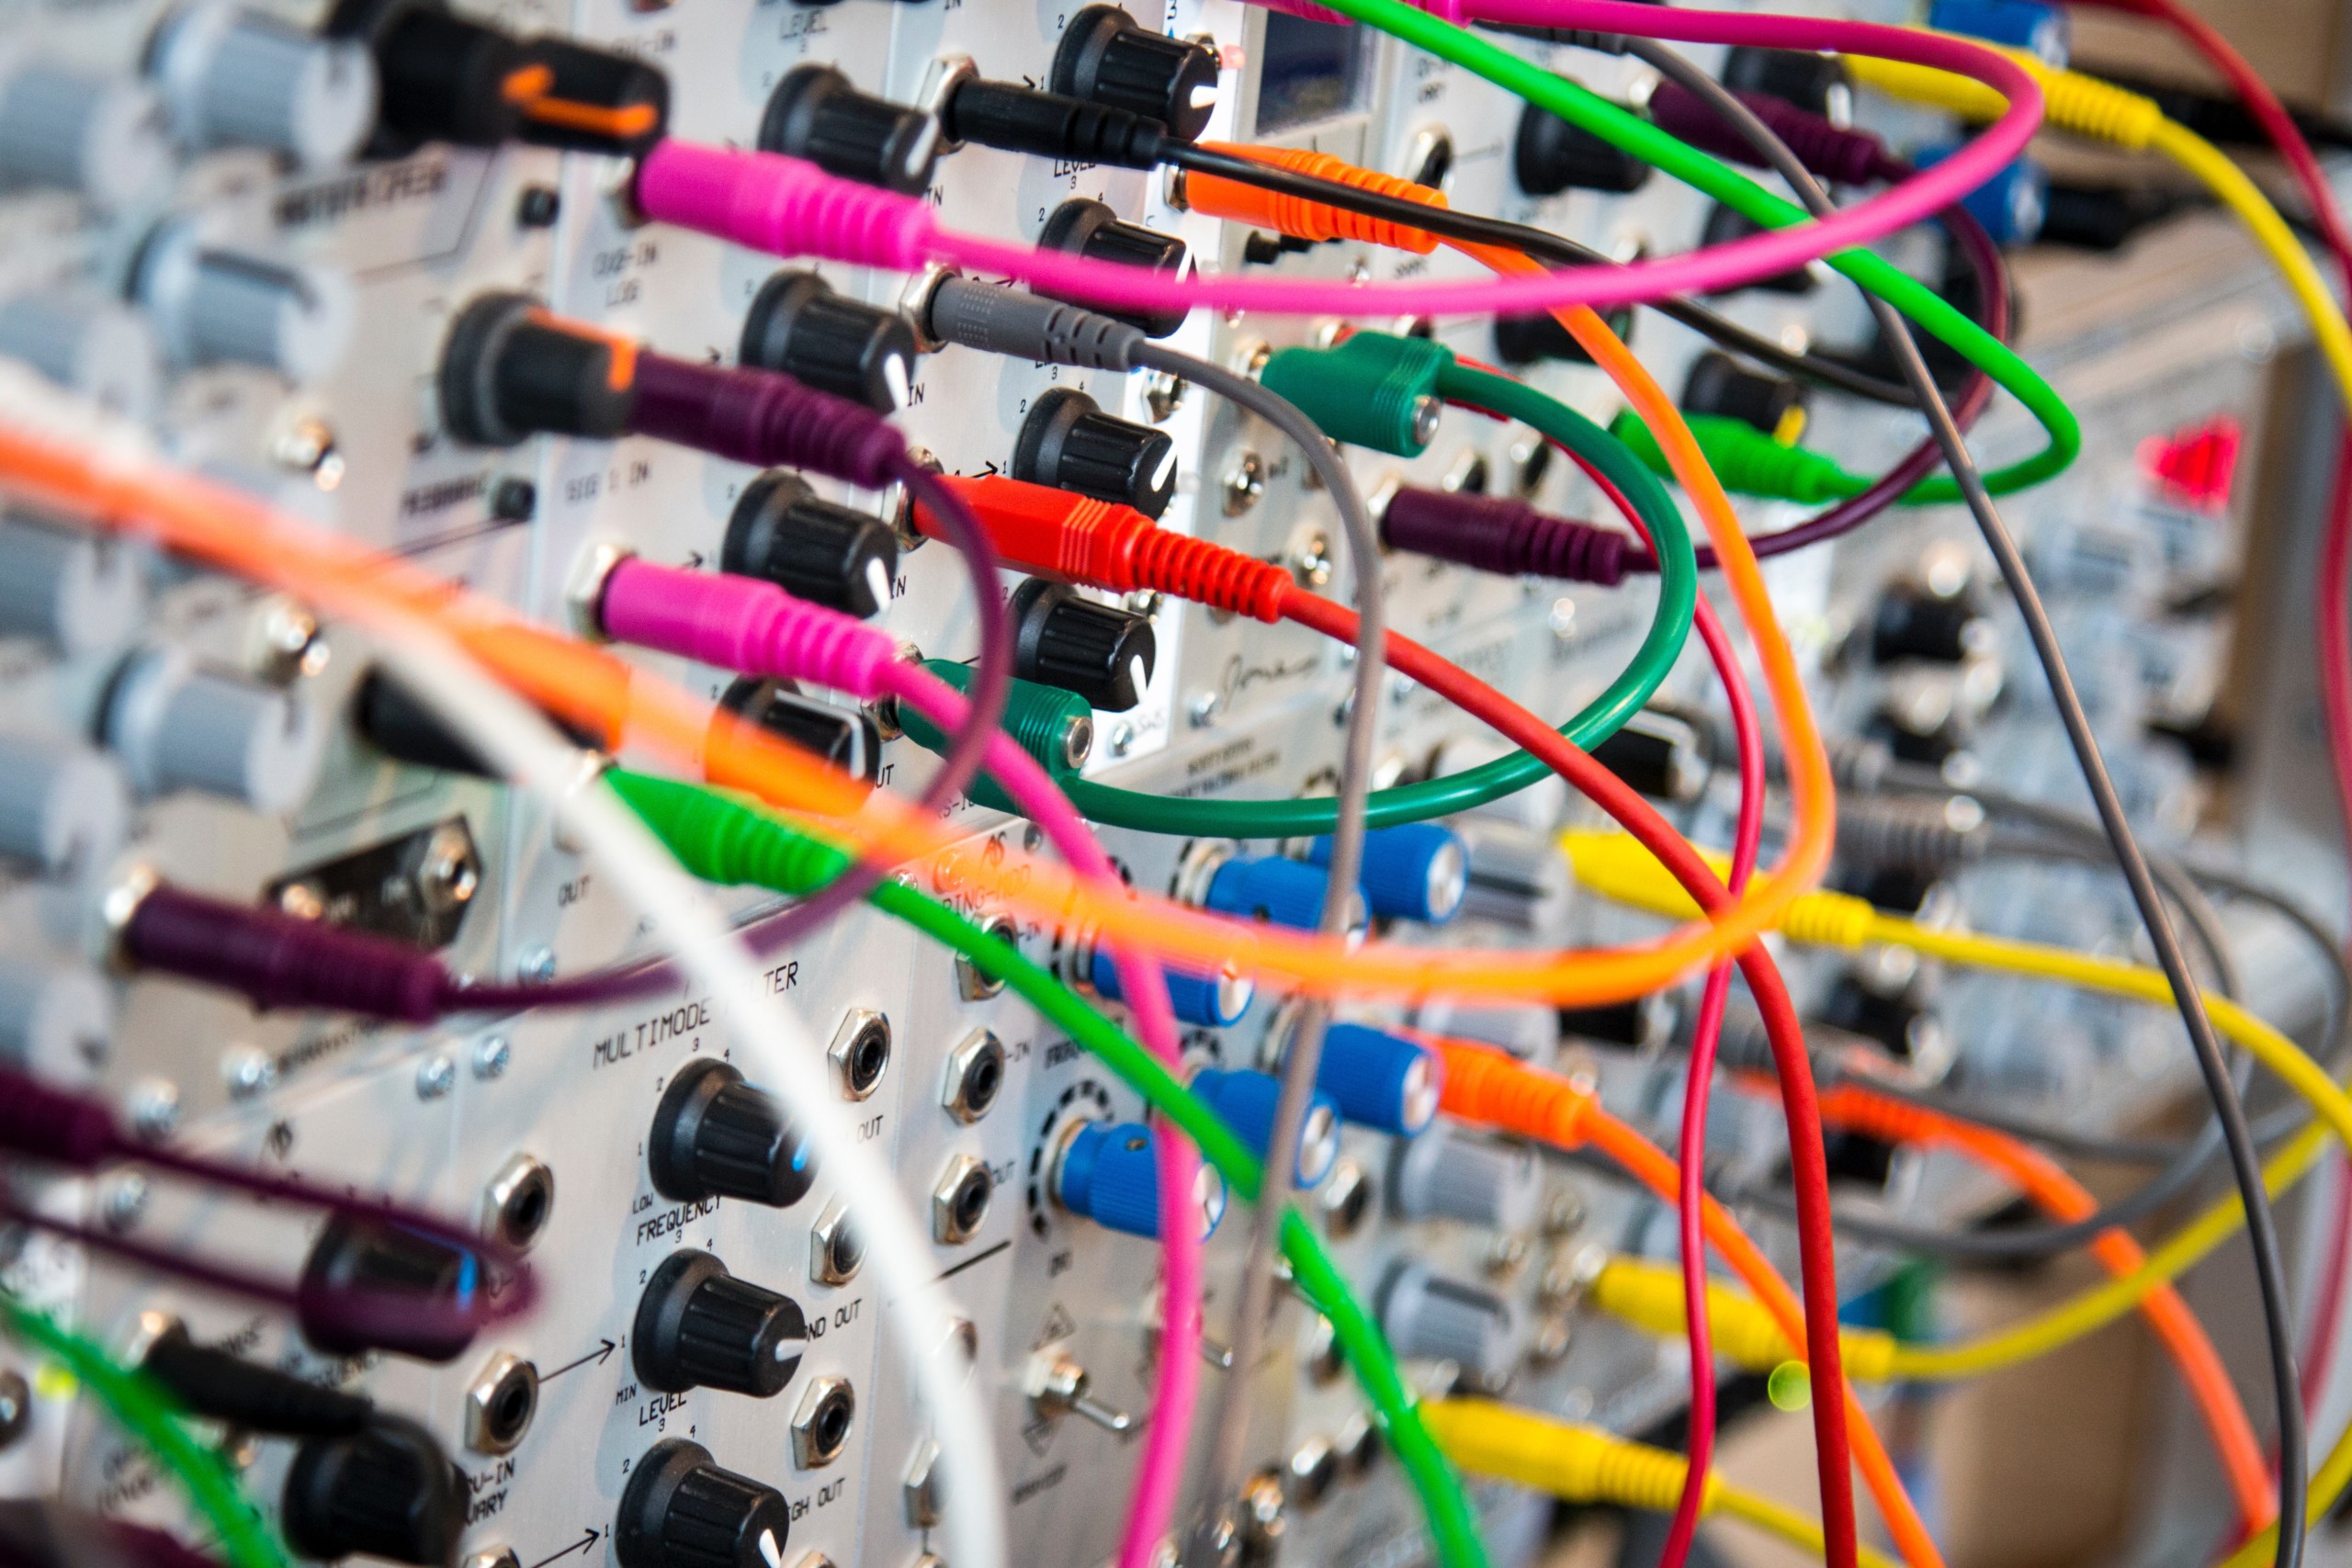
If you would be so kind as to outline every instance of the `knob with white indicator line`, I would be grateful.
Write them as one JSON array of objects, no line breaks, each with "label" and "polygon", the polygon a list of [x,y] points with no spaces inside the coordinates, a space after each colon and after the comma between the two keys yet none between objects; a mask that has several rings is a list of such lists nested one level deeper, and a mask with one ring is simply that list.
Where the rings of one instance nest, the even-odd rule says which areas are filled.
[{"label": "knob with white indicator line", "polygon": [[119,209],[159,189],[166,175],[172,157],[164,108],[153,87],[132,77],[87,74],[46,62],[19,57],[0,65],[0,181],[73,191],[101,210]]},{"label": "knob with white indicator line", "polygon": [[1048,81],[1052,91],[1064,96],[1087,100],[1158,120],[1181,141],[1194,141],[1204,130],[1216,105],[1220,62],[1216,50],[1196,39],[1169,36],[1138,25],[1122,6],[1097,4],[1080,10],[1064,28]]},{"label": "knob with white indicator line", "polygon": [[674,1201],[690,1202],[724,1196],[776,1208],[788,1207],[806,1195],[815,1179],[815,1163],[807,1140],[796,1134],[774,1098],[745,1082],[739,1070],[713,1057],[698,1057],[678,1069],[658,1106],[645,1151],[654,1190]]},{"label": "knob with white indicator line", "polygon": [[1076,693],[1096,709],[1125,713],[1141,700],[1157,663],[1157,637],[1148,617],[1088,599],[1068,585],[1033,577],[1014,592],[1009,606],[1014,622],[1016,672],[1024,680]]},{"label": "knob with white indicator line", "polygon": [[900,314],[841,295],[814,271],[788,270],[772,276],[752,302],[739,345],[739,361],[745,366],[787,374],[810,386],[889,414],[908,404],[916,344],[911,328]]},{"label": "knob with white indicator line", "polygon": [[342,359],[353,328],[356,306],[349,278],[331,269],[206,244],[190,223],[176,221],[148,239],[136,269],[131,293],[145,308],[170,360],[184,367],[237,362],[272,370],[298,383],[329,375]]},{"label": "knob with white indicator line", "polygon": [[783,1391],[797,1371],[808,1335],[802,1309],[792,1299],[734,1277],[718,1258],[705,1251],[678,1251],[655,1269],[637,1309],[631,1348],[639,1380],[655,1390],[675,1393],[706,1386],[765,1398]]},{"label": "knob with white indicator line", "polygon": [[780,1568],[789,1532],[790,1506],[778,1492],[756,1481],[718,1466],[708,1450],[693,1442],[670,1438],[656,1444],[637,1462],[622,1498],[612,1534],[614,1550],[622,1568]]},{"label": "knob with white indicator line", "polygon": [[1480,1384],[1491,1386],[1500,1382],[1518,1357],[1520,1343],[1518,1325],[1510,1302],[1489,1291],[1439,1274],[1419,1262],[1404,1262],[1395,1267],[1383,1283],[1376,1303],[1382,1331],[1401,1358],[1452,1361]]},{"label": "knob with white indicator line", "polygon": [[284,153],[306,168],[330,166],[349,160],[375,125],[379,85],[373,61],[364,45],[353,40],[321,38],[227,0],[198,0],[167,18],[153,41],[149,63],[180,140],[191,147],[252,146]]},{"label": "knob with white indicator line", "polygon": [[1135,509],[1156,520],[1165,513],[1175,493],[1178,462],[1174,442],[1165,432],[1107,413],[1084,391],[1057,387],[1035,398],[1018,434],[1010,469],[1015,479],[1069,491]]},{"label": "knob with white indicator line", "polygon": [[864,619],[888,604],[899,560],[899,542],[893,531],[877,517],[822,500],[804,479],[784,470],[772,470],[751,481],[732,511],[721,551],[721,570],[774,582],[794,595]]}]

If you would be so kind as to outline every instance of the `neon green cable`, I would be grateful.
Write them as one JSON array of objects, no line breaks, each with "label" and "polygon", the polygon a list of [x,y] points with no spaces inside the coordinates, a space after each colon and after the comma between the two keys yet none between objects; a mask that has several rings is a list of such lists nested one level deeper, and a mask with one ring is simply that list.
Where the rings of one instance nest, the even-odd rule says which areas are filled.
[{"label": "neon green cable", "polygon": [[144,1446],[155,1461],[170,1473],[210,1527],[236,1568],[288,1568],[288,1559],[266,1524],[246,1500],[232,1473],[217,1453],[198,1443],[181,1424],[173,1398],[147,1374],[118,1364],[99,1347],[6,1293],[0,1293],[0,1317],[11,1334],[37,1347],[62,1366],[106,1406],[115,1422]]},{"label": "neon green cable", "polygon": [[[1593,464],[1628,498],[1651,536],[1658,564],[1658,599],[1645,639],[1613,682],[1560,730],[1571,742],[1588,750],[1614,734],[1658,689],[1681,655],[1695,609],[1698,570],[1690,536],[1670,494],[1625,445],[1557,400],[1505,376],[1452,363],[1434,382],[1438,396],[1525,423]],[[1245,839],[1317,836],[1334,831],[1337,801],[1329,796],[1278,800],[1182,798],[1149,795],[1074,779],[1065,785],[1071,802],[1089,818],[1107,825],[1162,834]],[[1366,827],[1378,829],[1464,811],[1513,794],[1550,775],[1546,765],[1522,750],[1457,774],[1372,792],[1366,806]]]},{"label": "neon green cable", "polygon": [[[1261,1177],[1260,1162],[1217,1116],[1187,1091],[1155,1056],[1017,948],[989,934],[945,906],[897,880],[885,879],[868,896],[873,905],[968,958],[980,971],[1001,980],[1095,1056],[1190,1138],[1241,1199],[1255,1201]],[[1475,1516],[1455,1472],[1424,1427],[1392,1352],[1295,1207],[1284,1213],[1281,1239],[1296,1282],[1327,1318],[1418,1494],[1447,1568],[1486,1568]],[[705,787],[616,768],[606,781],[690,872],[713,883],[758,886],[792,896],[804,896],[839,876],[850,863],[845,853],[747,801]]]},{"label": "neon green cable", "polygon": [[[1608,141],[1767,227],[1781,229],[1813,221],[1810,214],[1713,158],[1591,93],[1460,28],[1397,0],[1328,0],[1330,8],[1457,65]],[[1932,291],[1869,251],[1847,250],[1824,257],[1831,266],[1887,301],[1985,373],[2025,405],[2046,431],[2048,444],[2041,453],[1984,476],[1988,489],[1998,495],[2038,484],[2065,468],[2081,450],[2081,429],[2063,399],[2014,352]],[[1956,502],[1959,491],[1947,475],[1925,482],[1917,492],[1923,502]]]}]

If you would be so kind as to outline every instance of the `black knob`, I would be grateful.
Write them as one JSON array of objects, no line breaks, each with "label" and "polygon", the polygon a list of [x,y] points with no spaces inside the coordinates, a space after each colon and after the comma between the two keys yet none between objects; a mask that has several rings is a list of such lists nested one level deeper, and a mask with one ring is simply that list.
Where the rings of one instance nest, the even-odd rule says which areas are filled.
[{"label": "black knob", "polygon": [[156,1338],[141,1361],[141,1370],[164,1386],[190,1413],[249,1431],[284,1437],[337,1437],[356,1434],[368,1424],[373,1409],[371,1401],[240,1358],[225,1350],[198,1345],[176,1322]]},{"label": "black knob", "polygon": [[1679,403],[1684,412],[1737,419],[1775,438],[1801,433],[1808,395],[1804,386],[1792,378],[1747,367],[1727,355],[1712,350],[1702,355],[1690,367]]},{"label": "black knob", "polygon": [[1148,684],[1156,662],[1156,639],[1151,622],[1140,615],[1083,598],[1070,586],[1032,578],[1016,591],[1010,605],[1016,624],[1016,670],[1022,679],[1077,693],[1097,709],[1122,713],[1135,706]]},{"label": "black knob", "polygon": [[524,102],[518,139],[536,145],[612,155],[637,156],[649,149],[665,134],[670,86],[662,71],[635,57],[549,35],[531,39],[523,45],[523,71],[542,74],[516,79],[533,90]]},{"label": "black knob", "polygon": [[692,1442],[670,1438],[655,1445],[639,1461],[622,1497],[612,1537],[621,1568],[775,1568],[788,1539],[789,1507],[775,1490],[716,1465],[707,1450]]},{"label": "black knob", "polygon": [[281,1520],[288,1541],[303,1557],[330,1560],[358,1553],[435,1568],[452,1562],[468,1512],[465,1479],[424,1427],[404,1417],[380,1415],[356,1435],[309,1439],[299,1447],[288,1469],[283,1492]]},{"label": "black knob", "polygon": [[805,64],[788,73],[773,92],[763,113],[758,139],[759,149],[802,158],[838,176],[906,194],[918,194],[927,186],[939,154],[938,127],[928,114],[859,91],[842,72],[826,64]]},{"label": "black knob", "polygon": [[1736,46],[1728,52],[1721,77],[1724,85],[1738,91],[1758,93],[1776,97],[1819,116],[1843,124],[1850,103],[1850,83],[1846,68],[1836,57],[1811,52]]},{"label": "black knob", "polygon": [[483,148],[500,146],[519,133],[522,108],[504,90],[524,61],[517,40],[492,26],[450,15],[445,0],[344,0],[332,10],[322,30],[328,35],[363,41],[375,61],[379,85],[378,124],[366,151],[373,158],[397,158],[431,141]]},{"label": "black knob", "polygon": [[808,697],[779,681],[743,678],[733,682],[722,698],[720,706],[783,740],[814,755],[870,785],[878,783],[881,742],[878,729],[870,716]]},{"label": "black knob", "polygon": [[1936,593],[1917,583],[1900,582],[1891,585],[1882,596],[1872,618],[1870,648],[1873,662],[1883,664],[1909,660],[1953,664],[1988,647],[1994,631],[1974,596],[1965,591],[1949,595]]},{"label": "black knob", "polygon": [[[1718,203],[1710,211],[1702,231],[1702,245],[1710,247],[1726,244],[1760,233],[1763,227],[1732,207]],[[1819,285],[1819,279],[1811,266],[1801,266],[1737,287],[1792,296],[1811,294]]]},{"label": "black knob", "polygon": [[438,1363],[454,1359],[471,1343],[475,1330],[467,1314],[483,1283],[481,1260],[474,1255],[418,1233],[367,1219],[338,1215],[329,1221],[313,1245],[297,1291],[297,1314],[304,1337],[320,1351],[348,1356],[382,1348]]},{"label": "black knob", "polygon": [[1164,513],[1175,492],[1178,457],[1172,440],[1159,430],[1104,412],[1086,393],[1070,389],[1052,389],[1036,399],[1023,423],[1013,452],[1012,475],[1023,481],[1075,491],[1136,510],[1156,520]]},{"label": "black knob", "polygon": [[[1546,314],[1522,317],[1497,317],[1492,329],[1498,356],[1510,366],[1522,366],[1546,361],[1590,363],[1590,357],[1570,332],[1553,316]],[[1604,318],[1618,338],[1629,342],[1636,317],[1631,308],[1621,308],[1604,312]]]},{"label": "black knob", "polygon": [[1514,176],[1522,192],[1535,197],[1551,196],[1574,188],[1627,195],[1643,187],[1651,173],[1651,165],[1569,121],[1531,103],[1521,117],[1514,145]]},{"label": "black knob", "polygon": [[873,615],[889,600],[899,555],[897,536],[888,525],[871,515],[821,500],[805,481],[787,472],[772,469],[749,484],[733,510],[721,549],[721,570],[771,581],[795,595],[862,618]]},{"label": "black knob", "polygon": [[692,1060],[679,1070],[659,1104],[647,1146],[652,1183],[662,1196],[682,1202],[725,1195],[780,1209],[800,1200],[814,1183],[814,1158],[804,1141],[790,1128],[773,1098],[745,1083],[740,1071],[713,1057]]},{"label": "black knob", "polygon": [[478,297],[460,312],[445,344],[437,378],[443,422],[457,439],[478,446],[508,446],[543,432],[608,439],[625,433],[634,404],[634,381],[621,344],[554,325],[536,300],[521,294],[493,293]]},{"label": "black knob", "polygon": [[663,1262],[650,1280],[636,1313],[632,1352],[639,1381],[659,1391],[678,1393],[704,1386],[767,1398],[784,1390],[797,1371],[807,1339],[807,1325],[800,1307],[789,1298],[733,1277],[719,1259],[705,1251],[681,1250]]},{"label": "black knob", "polygon": [[842,297],[813,271],[787,270],[772,276],[755,298],[748,313],[738,353],[742,365],[786,373],[810,386],[890,414],[907,403],[916,345],[911,328],[898,313]]},{"label": "black knob", "polygon": [[[1119,220],[1109,205],[1080,197],[1065,201],[1050,214],[1038,238],[1040,247],[1104,261],[1162,271],[1181,279],[1189,270],[1189,251],[1182,239]],[[1182,325],[1189,309],[1178,304],[1149,311],[1112,310],[1090,304],[1086,308],[1130,323],[1155,339],[1169,336]]]},{"label": "black knob", "polygon": [[1219,72],[1217,52],[1201,42],[1165,35],[1140,26],[1120,6],[1091,5],[1080,11],[1064,28],[1048,80],[1055,93],[1126,110],[1159,122],[1181,141],[1193,141],[1204,131],[1216,106]]}]

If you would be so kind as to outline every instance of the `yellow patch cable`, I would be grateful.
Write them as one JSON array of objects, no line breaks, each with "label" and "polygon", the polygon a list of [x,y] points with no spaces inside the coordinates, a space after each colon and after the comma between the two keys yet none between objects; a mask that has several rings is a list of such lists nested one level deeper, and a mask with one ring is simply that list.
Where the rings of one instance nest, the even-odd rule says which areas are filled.
[{"label": "yellow patch cable", "polygon": [[[1453,1399],[1425,1403],[1419,1407],[1423,1421],[1451,1460],[1468,1472],[1540,1490],[1569,1502],[1606,1504],[1669,1514],[1677,1506],[1688,1469],[1684,1456],[1614,1436],[1598,1428],[1552,1420],[1513,1406],[1484,1400]],[[1817,1556],[1825,1550],[1820,1526],[1790,1508],[1731,1485],[1712,1472],[1707,1479],[1701,1513],[1740,1519]],[[1859,1551],[1863,1568],[1898,1568],[1892,1559],[1864,1544]]]},{"label": "yellow patch cable", "polygon": [[[2022,51],[2003,51],[2034,76],[2044,91],[2046,126],[2128,151],[2159,152],[2200,183],[2236,217],[2283,278],[2307,320],[2348,411],[2352,411],[2352,331],[2318,268],[2267,197],[2235,164],[2206,140],[2166,118],[2151,99],[2078,73],[2055,69]],[[1974,122],[1991,121],[2005,110],[2006,101],[1997,92],[1972,79],[1898,62],[1845,56],[1855,82],[1893,97],[1946,110]]]},{"label": "yellow patch cable", "polygon": [[[1781,931],[1800,942],[1851,948],[1871,944],[1896,946],[1955,964],[2049,980],[2169,1007],[2174,998],[2160,971],[2044,945],[1930,929],[1878,911],[1852,896],[1817,891],[1799,897],[1781,919]],[[1901,1348],[1899,1377],[1942,1380],[1980,1375],[2053,1350],[2131,1311],[2150,1289],[2187,1269],[2244,1223],[2240,1201],[2234,1194],[2213,1205],[2152,1253],[2140,1270],[2091,1290],[2022,1325],[1982,1339],[1951,1346]],[[2207,1010],[2215,1026],[2309,1103],[2319,1120],[2275,1155],[2265,1168],[2266,1187],[2275,1194],[2308,1172],[2330,1134],[2352,1148],[2352,1099],[2293,1043],[2259,1018],[2222,998],[2206,997]],[[1661,914],[1689,919],[1695,907],[1660,864],[1626,834],[1572,830],[1560,840],[1579,880],[1607,897]],[[2320,1518],[2352,1481],[2352,1427],[2338,1437],[2312,1479],[2306,1506],[2310,1518]],[[2267,1531],[2245,1542],[2222,1568],[2257,1568],[2269,1551]]]},{"label": "yellow patch cable", "polygon": [[[1793,941],[1851,950],[1871,944],[1897,946],[1954,964],[2041,978],[2170,1007],[2170,987],[2157,970],[2049,946],[1922,927],[1913,921],[1880,913],[1861,898],[1817,890],[1793,902],[1779,928]],[[2128,1312],[2147,1290],[2189,1267],[2243,1222],[2237,1198],[2232,1194],[2153,1252],[2143,1269],[2090,1291],[2028,1325],[1967,1346],[1901,1347],[1886,1375],[1907,1378],[1953,1378],[1977,1375],[2042,1354]],[[2208,1010],[2217,1028],[2312,1104],[2321,1121],[2272,1156],[2265,1179],[2275,1192],[2308,1172],[2329,1132],[2352,1147],[2352,1099],[2296,1045],[2266,1021],[2222,998],[2208,997]],[[1692,907],[1678,884],[1629,835],[1579,831],[1563,835],[1562,845],[1580,882],[1611,899],[1663,915],[1681,915]],[[2346,1477],[2352,1480],[2352,1455],[2346,1455]]]}]

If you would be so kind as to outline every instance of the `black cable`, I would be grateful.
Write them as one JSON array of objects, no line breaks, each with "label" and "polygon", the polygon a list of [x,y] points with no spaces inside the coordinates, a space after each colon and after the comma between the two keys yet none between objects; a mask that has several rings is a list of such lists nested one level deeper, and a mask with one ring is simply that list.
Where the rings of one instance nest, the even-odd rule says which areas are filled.
[{"label": "black cable", "polygon": [[[1536,228],[1371,191],[1193,144],[1171,142],[1161,155],[1166,163],[1183,169],[1340,209],[1463,243],[1518,251],[1554,267],[1611,263],[1611,258],[1585,245]],[[1671,297],[1645,303],[1728,349],[1789,375],[1803,378],[1865,400],[1907,409],[1917,407],[1911,390],[1840,361],[1794,352],[1682,297]]]},{"label": "black cable", "polygon": [[[2305,1545],[2309,1455],[2292,1329],[2292,1305],[2277,1227],[2262,1173],[2260,1156],[2217,1032],[2206,1012],[2199,986],[2111,779],[2037,588],[1907,326],[1893,308],[1873,295],[1868,301],[1928,422],[1945,458],[2026,625],[2079,767],[2176,1001],[2217,1115],[2245,1212],[2247,1233],[2262,1306],[2278,1422],[2278,1531],[2273,1568],[2301,1568]],[[1705,100],[1771,163],[1815,217],[1829,217],[1835,207],[1798,158],[1736,97],[1677,53],[1648,39],[1629,40],[1629,51]]]}]

